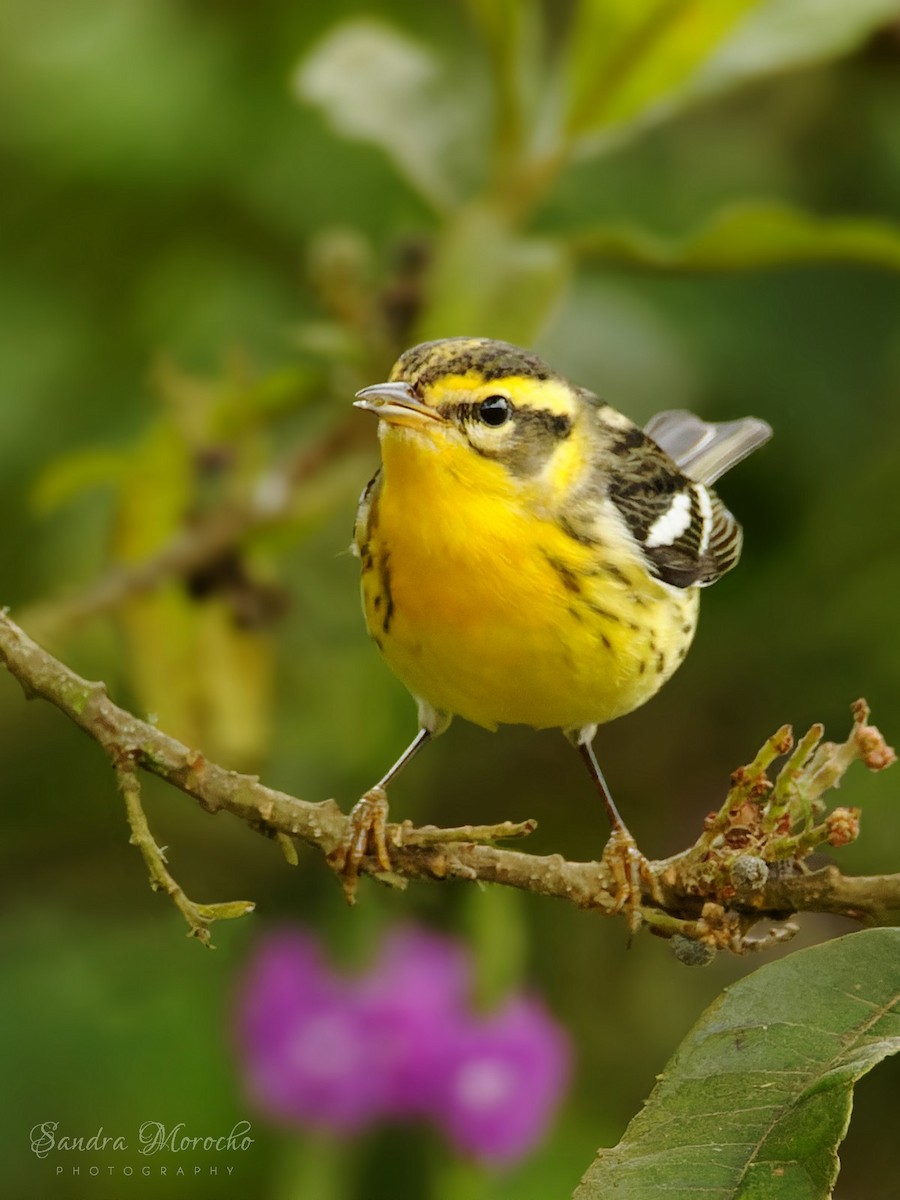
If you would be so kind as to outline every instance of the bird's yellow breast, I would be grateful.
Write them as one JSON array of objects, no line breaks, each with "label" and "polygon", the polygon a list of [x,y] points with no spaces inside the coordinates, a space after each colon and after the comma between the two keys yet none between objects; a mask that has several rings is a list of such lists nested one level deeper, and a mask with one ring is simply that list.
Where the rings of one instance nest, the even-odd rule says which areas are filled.
[{"label": "bird's yellow breast", "polygon": [[617,529],[587,544],[568,535],[555,513],[544,511],[532,484],[513,478],[502,465],[442,437],[382,422],[382,476],[357,537],[363,565],[362,594],[367,625],[389,665],[411,692],[440,712],[459,715],[490,729],[503,722],[569,729],[605,722],[634,709],[656,692],[684,658],[697,620],[697,589],[678,591],[650,579]]}]

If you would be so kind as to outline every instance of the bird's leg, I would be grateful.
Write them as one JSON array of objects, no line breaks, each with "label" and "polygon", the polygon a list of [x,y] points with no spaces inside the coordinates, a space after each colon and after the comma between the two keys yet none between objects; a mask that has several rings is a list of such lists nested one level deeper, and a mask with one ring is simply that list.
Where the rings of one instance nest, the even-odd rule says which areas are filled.
[{"label": "bird's leg", "polygon": [[430,739],[432,735],[430,730],[421,727],[414,739],[381,779],[362,796],[349,814],[347,830],[340,844],[329,856],[329,863],[340,876],[345,894],[349,902],[353,904],[360,865],[371,848],[382,871],[389,871],[391,866],[386,837],[386,828],[388,812],[387,786]]},{"label": "bird's leg", "polygon": [[640,851],[617,809],[596,757],[591,740],[577,742],[577,747],[598,790],[607,812],[611,827],[611,833],[603,852],[602,861],[609,868],[616,886],[616,913],[625,910],[630,931],[635,932],[639,926],[643,884],[647,883],[653,896],[658,899],[658,883],[646,858]]}]

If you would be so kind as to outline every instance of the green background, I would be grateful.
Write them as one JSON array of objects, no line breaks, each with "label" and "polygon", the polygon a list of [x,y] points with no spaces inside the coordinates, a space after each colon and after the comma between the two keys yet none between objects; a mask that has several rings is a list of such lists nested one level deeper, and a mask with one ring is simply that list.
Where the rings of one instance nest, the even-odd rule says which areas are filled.
[{"label": "green background", "polygon": [[[214,929],[214,954],[185,939],[177,912],[149,892],[104,755],[47,704],[25,704],[15,682],[0,679],[0,777],[3,795],[0,1169],[6,1194],[27,1197],[167,1195],[176,1184],[107,1174],[115,1154],[33,1157],[28,1130],[48,1119],[74,1135],[134,1133],[146,1119],[217,1135],[248,1118],[258,1139],[226,1178],[220,1156],[193,1156],[192,1196],[397,1198],[568,1196],[599,1144],[614,1144],[682,1036],[720,989],[756,964],[722,956],[703,972],[681,966],[661,941],[641,935],[629,947],[623,925],[529,896],[419,884],[398,895],[364,881],[353,912],[318,855],[305,851],[291,870],[273,844],[154,782],[146,787],[148,817],[179,881],[195,900],[255,899],[256,915]],[[0,598],[26,626],[35,604],[78,594],[115,561],[153,548],[190,503],[206,510],[232,482],[195,464],[224,444],[239,476],[303,444],[343,418],[354,388],[383,377],[411,322],[373,326],[356,315],[414,272],[418,251],[448,227],[375,146],[341,138],[290,86],[297,65],[334,23],[362,12],[343,0],[328,4],[5,2],[0,50],[0,372]],[[683,668],[655,701],[598,736],[597,749],[619,805],[645,853],[659,858],[691,842],[734,770],[783,720],[845,736],[851,700],[864,693],[888,739],[900,737],[900,504],[900,292],[895,275],[874,265],[824,264],[735,273],[637,270],[607,260],[575,263],[565,287],[538,293],[532,324],[504,306],[522,300],[514,278],[491,301],[485,328],[444,328],[444,333],[504,333],[514,321],[554,365],[641,421],[660,408],[687,406],[714,420],[753,413],[771,422],[776,438],[720,486],[746,531],[742,566],[705,596],[699,636]],[[536,987],[573,1038],[575,1086],[547,1142],[513,1175],[496,1177],[459,1162],[428,1130],[380,1130],[344,1150],[268,1128],[245,1103],[228,1043],[235,981],[260,931],[294,919],[318,928],[339,961],[358,965],[388,922],[411,918],[465,934],[478,952],[484,1003],[523,983]],[[361,414],[346,453],[306,487],[298,514],[247,550],[248,573],[276,601],[237,650],[211,606],[173,589],[168,609],[123,611],[55,632],[47,644],[86,676],[107,679],[114,697],[227,762],[310,800],[334,796],[346,807],[381,773],[414,730],[414,707],[367,641],[358,609],[356,563],[346,553],[358,491],[376,465],[375,427]],[[530,234],[548,241],[611,221],[678,237],[733,200],[763,196],[827,215],[900,217],[900,26],[894,24],[840,60],[767,79],[683,113],[567,170],[529,217]],[[391,790],[394,815],[445,824],[537,817],[529,849],[583,858],[607,831],[580,764],[559,735],[510,728],[493,735],[459,722]],[[888,1200],[900,1189],[895,1137],[897,1062],[862,1082],[836,1197]],[[377,13],[440,52],[459,103],[481,105],[488,72],[466,11],[390,0]],[[893,776],[876,780],[857,768],[844,781],[839,802],[863,807],[862,838],[838,857],[848,872],[892,871],[900,828]],[[798,943],[809,944],[850,927],[838,919],[804,916]],[[552,46],[564,38],[563,10],[555,7],[546,36]],[[209,697],[225,693],[232,709],[217,716]],[[228,739],[235,726],[250,733],[239,753]]]}]

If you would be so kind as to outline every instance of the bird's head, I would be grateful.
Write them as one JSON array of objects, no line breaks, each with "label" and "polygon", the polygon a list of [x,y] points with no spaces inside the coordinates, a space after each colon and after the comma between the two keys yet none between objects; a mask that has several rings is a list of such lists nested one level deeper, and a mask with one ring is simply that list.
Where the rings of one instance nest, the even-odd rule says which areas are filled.
[{"label": "bird's head", "polygon": [[488,339],[459,337],[424,343],[407,350],[395,364],[388,382],[367,387],[357,394],[356,405],[379,416],[383,439],[400,433],[415,440],[424,439],[440,449],[461,451],[497,462],[512,476],[528,480],[542,474],[565,453],[586,403],[582,394],[530,351],[505,342]]}]

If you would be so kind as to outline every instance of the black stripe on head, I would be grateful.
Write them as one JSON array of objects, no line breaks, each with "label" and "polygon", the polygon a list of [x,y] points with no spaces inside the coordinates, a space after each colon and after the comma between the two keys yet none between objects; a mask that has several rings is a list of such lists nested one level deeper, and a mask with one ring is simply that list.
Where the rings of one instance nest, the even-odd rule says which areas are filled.
[{"label": "black stripe on head", "polygon": [[554,451],[571,434],[572,422],[568,416],[547,410],[523,407],[516,409],[511,424],[510,435],[496,448],[486,446],[473,436],[474,428],[478,418],[473,416],[463,420],[461,426],[473,449],[481,455],[502,462],[507,469],[519,477],[534,476],[543,470]]},{"label": "black stripe on head", "polygon": [[545,409],[524,408],[519,411],[518,415],[520,420],[527,424],[531,429],[540,428],[542,432],[559,441],[563,440],[570,435],[572,428],[572,420],[567,414],[555,413]]},{"label": "black stripe on head", "polygon": [[481,338],[449,338],[420,344],[406,351],[397,362],[391,373],[391,380],[408,382],[416,389],[426,388],[442,377],[448,375],[465,375],[471,371],[487,382],[518,375],[541,381],[561,377],[531,351],[505,342]]},{"label": "black stripe on head", "polygon": [[[543,440],[550,438],[556,441],[562,441],[570,435],[572,427],[572,420],[567,414],[554,412],[550,410],[523,406],[514,408],[513,420],[515,424],[514,438],[526,436]],[[455,404],[438,406],[440,413],[466,427],[479,421],[477,411],[480,403],[460,402]]]}]

